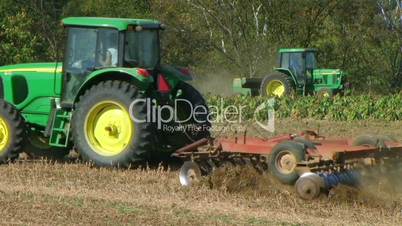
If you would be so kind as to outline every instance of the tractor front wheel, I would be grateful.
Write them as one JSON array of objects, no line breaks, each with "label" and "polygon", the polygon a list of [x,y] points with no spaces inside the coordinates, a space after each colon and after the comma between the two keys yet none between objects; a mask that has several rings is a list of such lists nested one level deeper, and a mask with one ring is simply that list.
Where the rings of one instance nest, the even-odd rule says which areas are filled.
[{"label": "tractor front wheel", "polygon": [[285,74],[278,72],[267,76],[263,78],[260,88],[260,95],[262,96],[275,97],[292,96],[294,93],[294,83],[291,77]]},{"label": "tractor front wheel", "polygon": [[50,160],[61,160],[65,157],[70,153],[70,149],[68,148],[59,148],[53,147],[49,145],[49,138],[44,137],[40,132],[31,130],[30,128],[27,128],[25,146],[23,147],[23,151],[29,156],[34,159],[43,158]]},{"label": "tractor front wheel", "polygon": [[315,94],[319,97],[326,98],[332,98],[335,94],[335,92],[331,89],[324,88],[320,90]]},{"label": "tractor front wheel", "polygon": [[144,159],[152,148],[152,140],[154,136],[152,128],[152,123],[146,120],[147,116],[145,99],[139,91],[131,84],[127,82],[114,80],[102,82],[93,86],[89,89],[81,96],[73,114],[72,123],[72,128],[74,143],[76,148],[84,160],[91,162],[98,166],[113,166],[128,167],[131,163],[140,161]]}]

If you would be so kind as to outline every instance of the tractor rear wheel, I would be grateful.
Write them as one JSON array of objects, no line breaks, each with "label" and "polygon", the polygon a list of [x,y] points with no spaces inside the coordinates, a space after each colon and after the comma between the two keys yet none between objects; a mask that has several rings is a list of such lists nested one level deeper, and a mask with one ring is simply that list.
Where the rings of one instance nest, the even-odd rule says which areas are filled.
[{"label": "tractor rear wheel", "polygon": [[14,160],[18,158],[19,154],[22,150],[24,142],[24,132],[25,124],[23,119],[19,112],[10,104],[5,101],[0,99],[0,163],[6,163]]},{"label": "tractor rear wheel", "polygon": [[271,173],[275,177],[281,182],[285,184],[290,184],[290,185],[294,184],[299,177],[299,175],[296,170],[297,164],[305,159],[305,149],[302,144],[290,141],[285,141],[275,146],[270,157],[268,166]]},{"label": "tractor rear wheel", "polygon": [[[170,149],[175,150],[184,146],[190,144],[203,138],[210,138],[210,132],[211,124],[208,119],[209,110],[206,102],[202,95],[192,85],[182,82],[177,85],[176,90],[177,95],[176,99],[177,103],[176,113],[177,117],[181,122],[175,121],[174,119],[164,125],[171,127],[171,130],[165,131],[163,127],[160,131],[160,140],[167,145],[171,146]],[[194,114],[196,110],[199,113]]]},{"label": "tractor rear wheel", "polygon": [[294,83],[291,77],[285,74],[278,72],[277,72],[263,78],[260,88],[260,95],[262,96],[275,97],[292,96],[295,92]]},{"label": "tractor rear wheel", "polygon": [[146,120],[147,116],[145,97],[131,83],[115,80],[101,82],[93,86],[83,94],[75,108],[72,119],[72,131],[75,146],[83,160],[91,162],[98,166],[113,166],[128,167],[132,163],[140,161],[147,157],[152,148],[154,133],[152,123]]}]

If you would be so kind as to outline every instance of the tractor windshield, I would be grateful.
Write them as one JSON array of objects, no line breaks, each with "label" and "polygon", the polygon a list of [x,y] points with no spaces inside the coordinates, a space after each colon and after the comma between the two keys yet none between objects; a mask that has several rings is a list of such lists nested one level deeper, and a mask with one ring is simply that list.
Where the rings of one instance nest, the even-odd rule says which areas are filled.
[{"label": "tractor windshield", "polygon": [[158,30],[145,30],[137,31],[127,31],[126,35],[125,50],[125,62],[131,66],[151,69],[155,67],[159,62],[159,41]]},{"label": "tractor windshield", "polygon": [[306,69],[309,70],[317,68],[316,58],[315,56],[315,52],[307,52],[306,55]]}]

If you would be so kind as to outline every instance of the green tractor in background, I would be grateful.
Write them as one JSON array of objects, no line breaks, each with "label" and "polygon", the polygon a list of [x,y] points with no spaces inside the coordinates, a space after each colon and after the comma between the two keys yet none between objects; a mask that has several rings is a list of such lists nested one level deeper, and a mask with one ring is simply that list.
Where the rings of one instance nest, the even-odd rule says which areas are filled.
[{"label": "green tractor in background", "polygon": [[295,94],[300,95],[309,95],[332,96],[343,91],[346,85],[345,80],[347,74],[339,69],[317,69],[316,57],[317,49],[279,49],[279,67],[274,69],[273,73],[268,75],[263,78],[235,78],[233,81],[233,92],[248,95],[256,95],[276,97],[291,96]]},{"label": "green tractor in background", "polygon": [[[192,78],[187,69],[161,64],[159,32],[164,29],[164,25],[155,20],[76,17],[63,19],[63,22],[67,35],[63,62],[22,64],[0,67],[0,162],[5,163],[16,159],[20,152],[39,150],[65,155],[73,146],[83,159],[99,166],[119,166],[126,167],[135,162],[144,160],[165,149],[172,150],[204,137],[208,137],[210,124],[206,119],[208,112],[205,101],[200,93],[188,83]],[[192,125],[195,130],[165,131],[157,122],[161,121],[175,127],[175,122],[163,121],[162,114],[152,113],[156,106],[173,106],[176,99],[183,99],[195,107],[206,107],[204,114],[198,114],[196,119],[192,118],[179,125]],[[177,114],[188,116],[192,109],[186,105],[178,103]]]}]

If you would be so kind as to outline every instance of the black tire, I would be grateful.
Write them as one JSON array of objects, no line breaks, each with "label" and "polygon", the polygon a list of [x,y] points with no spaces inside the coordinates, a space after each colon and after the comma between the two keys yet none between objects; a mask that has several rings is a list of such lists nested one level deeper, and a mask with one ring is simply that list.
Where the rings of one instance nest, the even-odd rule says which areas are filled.
[{"label": "black tire", "polygon": [[6,142],[4,146],[0,151],[0,163],[4,164],[5,163],[11,162],[18,158],[19,154],[22,150],[24,143],[25,123],[21,115],[12,105],[8,103],[4,100],[0,99],[0,118],[4,121],[7,131],[8,135],[7,137],[8,141],[4,141]]},{"label": "black tire", "polygon": [[319,97],[324,98],[332,98],[335,94],[334,90],[325,88],[324,88],[320,90],[315,94]]},{"label": "black tire", "polygon": [[[282,183],[286,184],[293,185],[299,177],[299,175],[296,171],[296,164],[304,160],[306,151],[302,144],[297,143],[292,141],[286,141],[277,145],[273,148],[272,153],[269,159],[269,169],[272,175],[278,179]],[[281,166],[281,159],[285,156],[291,156],[292,160],[296,160],[293,162],[288,166],[291,166],[290,169],[286,169]]]},{"label": "black tire", "polygon": [[146,102],[139,102],[133,105],[131,114],[140,120],[144,120],[144,122],[139,122],[129,119],[133,124],[130,139],[122,151],[116,155],[108,156],[100,154],[90,143],[85,127],[87,121],[86,117],[90,114],[91,109],[98,104],[105,101],[112,101],[118,103],[128,112],[133,101],[140,98],[146,98],[135,86],[127,82],[116,80],[111,80],[98,83],[94,85],[81,96],[78,103],[76,104],[72,119],[72,133],[75,147],[84,161],[93,162],[96,166],[117,167],[128,167],[133,163],[147,159],[153,149],[153,142],[155,135],[154,127],[152,123],[145,120],[147,116]]},{"label": "black tire", "polygon": [[[202,107],[206,109],[206,114],[199,114],[186,122],[178,123],[173,120],[165,124],[171,128],[180,128],[182,129],[171,131],[165,131],[162,127],[159,131],[160,140],[166,145],[170,146],[171,150],[175,150],[184,146],[190,144],[203,138],[210,138],[210,132],[211,124],[208,119],[209,110],[206,102],[202,95],[192,86],[184,82],[181,82],[176,86],[175,93],[179,93],[176,99],[182,99],[192,103],[193,109]],[[184,102],[180,102],[177,107],[177,114],[179,119],[183,119],[187,118],[191,112],[191,108]]]},{"label": "black tire", "polygon": [[262,81],[260,87],[260,95],[263,96],[274,96],[271,94],[267,93],[267,87],[274,81],[279,81],[284,85],[285,89],[283,96],[293,96],[295,91],[295,86],[294,82],[291,77],[283,73],[279,72],[275,72],[275,73],[265,76]]},{"label": "black tire", "polygon": [[70,153],[70,149],[68,148],[59,148],[53,147],[49,145],[49,138],[45,138],[40,132],[32,131],[30,131],[28,127],[26,135],[27,134],[23,151],[27,154],[32,158],[36,159],[41,158],[43,158],[51,160],[61,160],[65,157]]}]

